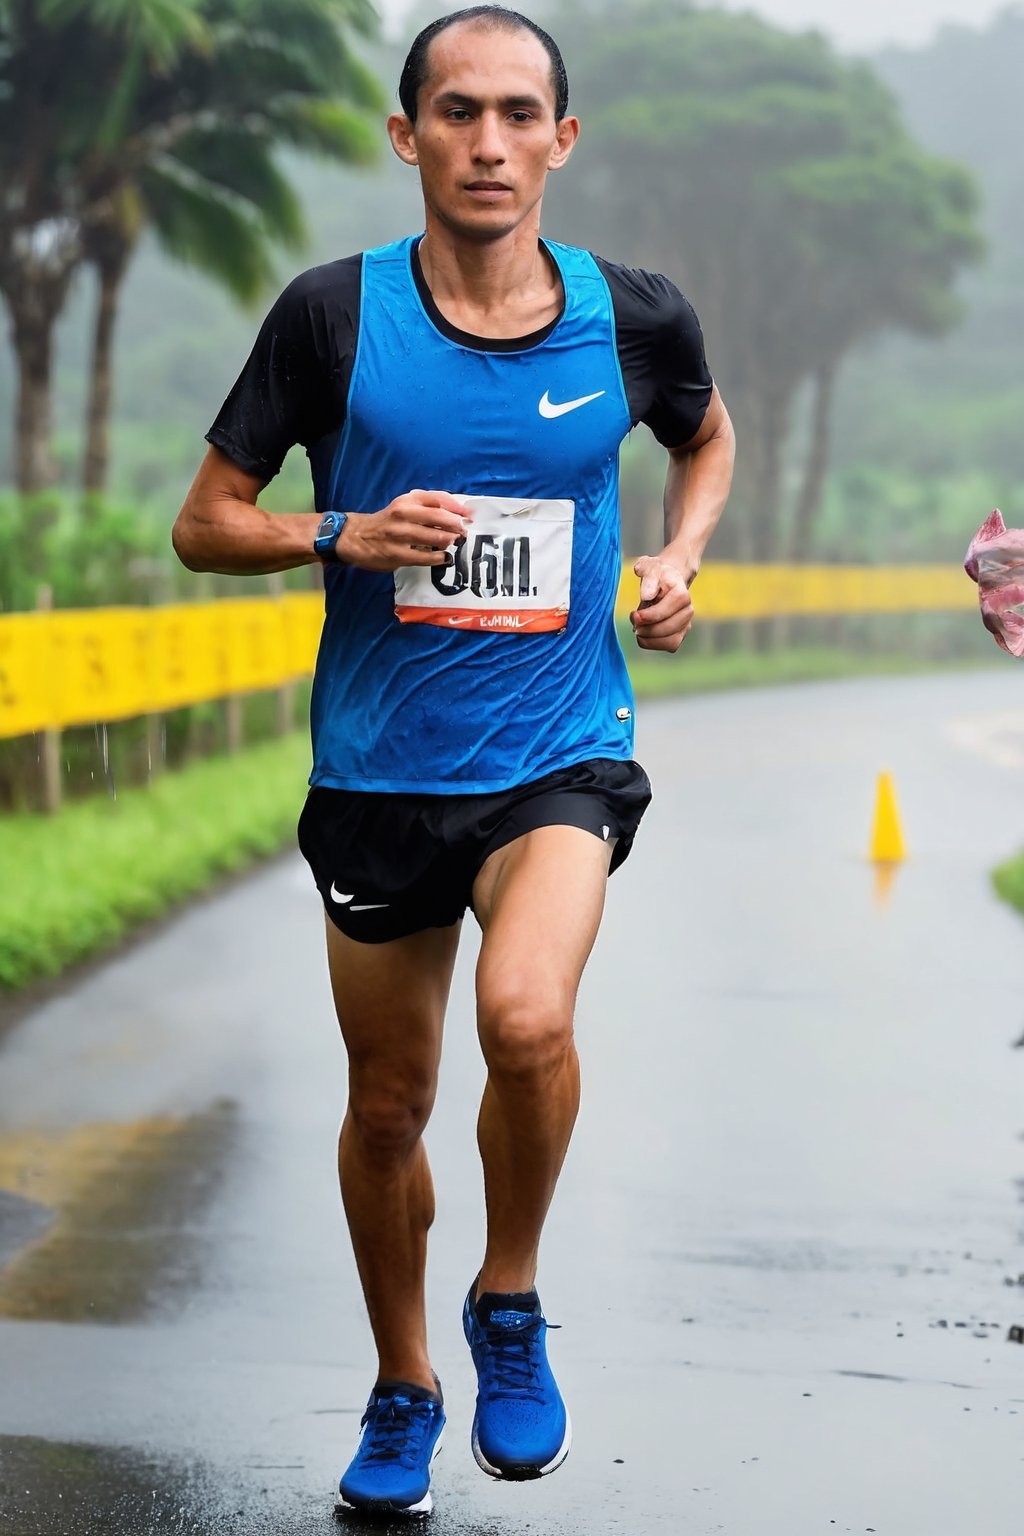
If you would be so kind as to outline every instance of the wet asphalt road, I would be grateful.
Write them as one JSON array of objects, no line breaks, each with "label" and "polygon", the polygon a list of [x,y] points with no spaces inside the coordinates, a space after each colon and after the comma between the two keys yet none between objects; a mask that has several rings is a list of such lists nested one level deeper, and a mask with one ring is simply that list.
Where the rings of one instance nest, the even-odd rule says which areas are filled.
[{"label": "wet asphalt road", "polygon": [[[574,1416],[576,1444],[563,1470],[538,1484],[493,1485],[476,1468],[467,1445],[474,1387],[458,1314],[479,1258],[482,1197],[472,1132],[482,1073],[473,1035],[470,983],[475,934],[467,924],[450,1018],[442,1090],[428,1139],[440,1196],[429,1275],[434,1351],[450,1408],[446,1448],[437,1466],[432,1536],[597,1536],[618,1531],[780,1536],[872,1531],[892,1536],[1017,1536],[1024,1524],[1024,1348],[1007,1337],[1024,1319],[1024,1048],[1024,926],[990,894],[987,870],[1024,841],[1024,668],[1009,665],[974,675],[802,687],[645,706],[638,745],[657,795],[632,859],[611,883],[607,918],[578,1006],[585,1104],[547,1235],[541,1278],[554,1359]],[[345,1072],[330,1013],[317,898],[297,855],[195,908],[26,1017],[0,1045],[0,1534],[331,1533],[331,1487],[351,1448],[373,1367],[332,1171]],[[864,857],[876,773],[893,769],[912,856],[884,898]]]}]

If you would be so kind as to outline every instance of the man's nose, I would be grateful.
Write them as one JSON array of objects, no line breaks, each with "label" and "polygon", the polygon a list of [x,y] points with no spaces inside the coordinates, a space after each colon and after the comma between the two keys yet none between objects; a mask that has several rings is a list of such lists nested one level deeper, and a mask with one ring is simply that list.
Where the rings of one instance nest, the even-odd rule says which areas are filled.
[{"label": "man's nose", "polygon": [[474,145],[474,155],[477,160],[490,165],[502,164],[506,156],[500,118],[497,113],[485,112],[480,117]]}]

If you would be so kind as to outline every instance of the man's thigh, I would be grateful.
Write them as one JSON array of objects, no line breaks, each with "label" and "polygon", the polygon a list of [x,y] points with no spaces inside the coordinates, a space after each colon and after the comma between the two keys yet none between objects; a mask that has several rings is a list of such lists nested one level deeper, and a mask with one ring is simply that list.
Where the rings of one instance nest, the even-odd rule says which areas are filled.
[{"label": "man's thigh", "polygon": [[473,887],[473,906],[483,934],[478,973],[478,992],[482,1001],[520,997],[572,1012],[579,981],[599,930],[614,845],[576,826],[557,824],[539,827],[497,850],[484,864]]},{"label": "man's thigh", "polygon": [[461,925],[427,929],[390,942],[370,944],[348,938],[327,916],[325,920],[330,974],[337,1016],[348,1055],[351,1073],[400,1078],[415,1087],[436,1081],[445,1014]]}]

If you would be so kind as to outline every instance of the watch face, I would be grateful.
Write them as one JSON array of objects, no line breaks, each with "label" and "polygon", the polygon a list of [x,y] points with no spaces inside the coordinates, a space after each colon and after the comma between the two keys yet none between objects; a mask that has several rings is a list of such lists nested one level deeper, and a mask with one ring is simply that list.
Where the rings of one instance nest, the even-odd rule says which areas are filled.
[{"label": "watch face", "polygon": [[314,540],[314,552],[325,558],[337,558],[337,542],[346,520],[345,514],[329,511],[323,516]]}]

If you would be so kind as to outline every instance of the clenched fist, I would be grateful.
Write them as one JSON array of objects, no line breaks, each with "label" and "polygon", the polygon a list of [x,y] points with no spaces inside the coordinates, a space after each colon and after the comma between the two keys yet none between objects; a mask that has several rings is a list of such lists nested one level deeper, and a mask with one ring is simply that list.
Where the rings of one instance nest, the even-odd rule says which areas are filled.
[{"label": "clenched fist", "polygon": [[692,623],[694,612],[686,578],[678,566],[662,556],[641,556],[634,564],[634,573],[641,578],[639,606],[629,615],[639,649],[677,652]]},{"label": "clenched fist", "polygon": [[447,492],[416,490],[400,495],[378,513],[350,513],[338,542],[337,553],[342,562],[370,571],[391,572],[403,566],[433,566],[446,564],[446,552],[455,540],[466,534],[473,513]]}]

